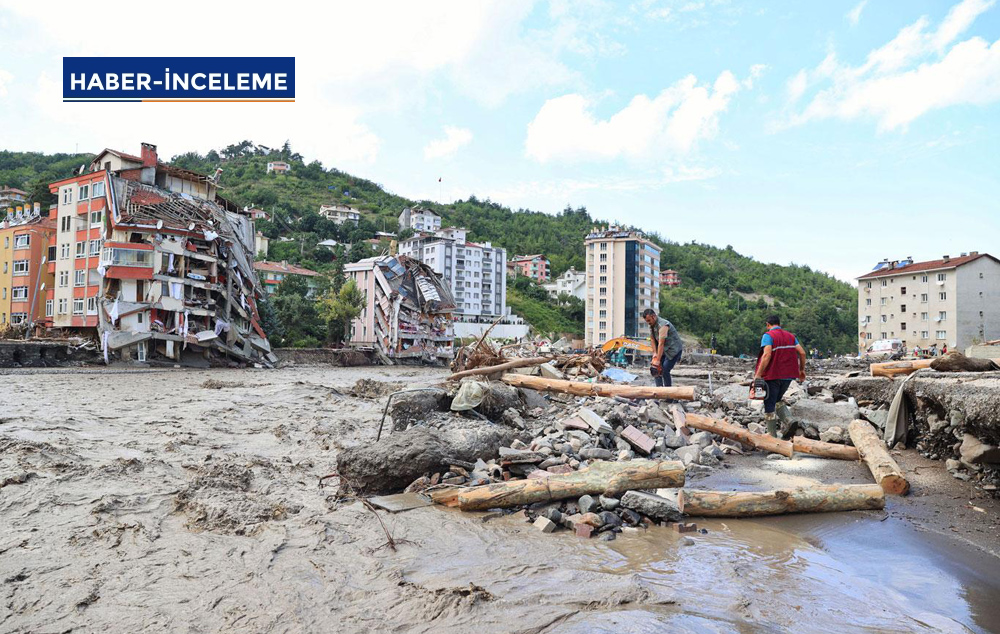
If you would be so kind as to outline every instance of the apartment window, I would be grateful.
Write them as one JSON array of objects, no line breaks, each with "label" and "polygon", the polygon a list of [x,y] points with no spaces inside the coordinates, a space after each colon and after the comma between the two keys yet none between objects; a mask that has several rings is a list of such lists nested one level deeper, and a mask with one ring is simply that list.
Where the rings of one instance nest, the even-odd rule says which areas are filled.
[{"label": "apartment window", "polygon": [[880,339],[886,339],[888,338],[888,334],[886,331],[882,331],[880,334]]},{"label": "apartment window", "polygon": [[47,256],[47,260],[51,262],[55,260],[56,258],[56,247],[51,245],[48,249]]},{"label": "apartment window", "polygon": [[871,340],[873,335],[871,334],[873,333],[866,333],[866,338],[867,340]]},{"label": "apartment window", "polygon": [[929,281],[929,277],[927,275],[923,275],[922,277],[921,275],[921,281],[922,283],[926,283]]},{"label": "apartment window", "polygon": [[605,295],[607,294],[607,290],[606,287],[600,287],[599,292],[600,295]]},{"label": "apartment window", "polygon": [[887,323],[887,316],[885,315],[881,315],[881,322],[883,323]]},{"label": "apartment window", "polygon": [[23,234],[15,236],[14,241],[14,249],[25,248],[29,248],[30,238],[30,234]]},{"label": "apartment window", "polygon": [[881,280],[881,286],[883,287],[887,287],[888,283],[888,280]]},{"label": "apartment window", "polygon": [[599,284],[603,285],[607,283],[607,276],[600,276],[599,279]]},{"label": "apartment window", "polygon": [[103,197],[105,194],[105,184],[103,181],[99,181],[92,184],[92,197],[94,198]]},{"label": "apartment window", "polygon": [[606,306],[607,302],[607,300],[605,299],[600,299],[599,302],[599,306],[604,307]]},{"label": "apartment window", "polygon": [[921,320],[923,321],[927,321],[929,318],[929,314],[926,312],[921,312],[920,315]]},{"label": "apartment window", "polygon": [[27,317],[26,313],[12,313],[10,321],[11,325],[17,325],[21,324],[25,322]]},{"label": "apartment window", "polygon": [[884,297],[882,298],[880,298],[880,303],[883,307],[884,306],[887,304],[888,299]]},{"label": "apartment window", "polygon": [[866,298],[866,306],[870,306],[872,305],[872,301],[869,297],[867,300]]},{"label": "apartment window", "polygon": [[76,249],[75,247],[76,254],[76,258],[82,258],[86,256],[87,241],[81,241],[76,243]]},{"label": "apartment window", "polygon": [[4,287],[2,289],[2,299],[7,299],[7,289],[8,288]]},{"label": "apartment window", "polygon": [[66,314],[68,306],[68,300],[64,298],[58,300],[58,314]]},{"label": "apartment window", "polygon": [[74,286],[81,287],[86,285],[86,270],[76,270],[74,273]]},{"label": "apartment window", "polygon": [[871,289],[872,287],[872,283],[873,282],[870,281],[866,282],[866,287],[867,289]]},{"label": "apartment window", "polygon": [[67,287],[69,283],[69,271],[61,271],[59,274],[59,287]]},{"label": "apartment window", "polygon": [[84,302],[83,298],[73,299],[73,306],[72,315],[82,315],[84,311]]},{"label": "apartment window", "polygon": [[904,312],[905,314],[906,309],[906,305],[904,304],[902,304],[900,308],[901,312]]},{"label": "apartment window", "polygon": [[906,324],[905,322],[901,322],[900,325],[901,330],[904,331],[906,330]]},{"label": "apartment window", "polygon": [[939,330],[937,331],[936,332],[936,339],[940,340],[944,340],[948,337],[947,336],[946,330]]},{"label": "apartment window", "polygon": [[63,204],[70,204],[72,201],[72,191],[71,187],[66,187],[63,191],[63,201],[62,199]]},{"label": "apartment window", "polygon": [[906,287],[901,287],[900,291],[902,295],[905,295],[906,293]]},{"label": "apartment window", "polygon": [[928,339],[929,337],[929,331],[921,331],[920,334],[921,339]]},{"label": "apartment window", "polygon": [[942,282],[946,281],[946,274],[944,273],[940,273],[938,274],[937,275],[937,281]]},{"label": "apartment window", "polygon": [[[115,248],[104,249],[102,263],[106,265],[121,266],[153,267],[153,251],[141,249]],[[272,279],[280,281],[284,275],[274,275]]]},{"label": "apartment window", "polygon": [[90,240],[90,248],[89,252],[90,256],[99,256],[101,249],[101,240]]},{"label": "apartment window", "polygon": [[921,303],[927,303],[928,301],[928,295],[927,293],[923,293],[922,295],[921,293]]},{"label": "apartment window", "polygon": [[605,310],[600,310],[599,313],[599,317],[603,319],[606,319],[607,315],[607,311]]},{"label": "apartment window", "polygon": [[[88,297],[87,300],[87,314],[96,314],[97,310],[97,297]],[[143,323],[141,318],[142,314],[141,312],[137,314],[138,318],[138,323]]]},{"label": "apartment window", "polygon": [[28,294],[28,288],[25,286],[18,287],[12,287],[11,300],[27,300]]},{"label": "apartment window", "polygon": [[45,317],[52,317],[54,313],[54,304],[53,300],[46,300],[45,307]]},{"label": "apartment window", "polygon": [[947,312],[945,311],[939,311],[938,320],[941,321],[946,321],[947,317]]},{"label": "apartment window", "polygon": [[90,221],[91,225],[100,225],[102,221],[102,216],[103,212],[99,210],[100,211],[92,211],[90,214]]},{"label": "apartment window", "polygon": [[606,273],[607,271],[607,265],[600,265],[599,270],[600,268],[600,273]]},{"label": "apartment window", "polygon": [[607,244],[606,242],[600,244],[600,250],[602,251],[606,251],[607,249]]},{"label": "apartment window", "polygon": [[979,278],[982,279],[984,278],[984,273],[980,272],[979,274]]},{"label": "apartment window", "polygon": [[608,261],[607,260],[607,254],[605,253],[601,253],[600,256],[599,261],[604,262]]},{"label": "apartment window", "polygon": [[947,293],[945,292],[939,292],[939,300],[943,300],[942,301],[947,299]]},{"label": "apartment window", "polygon": [[60,250],[60,259],[68,259],[70,255],[70,245],[67,243],[61,245]]},{"label": "apartment window", "polygon": [[79,189],[78,199],[81,201],[85,200],[89,198],[89,185],[81,185]]},{"label": "apartment window", "polygon": [[29,260],[18,260],[13,262],[13,276],[22,275],[28,275]]},{"label": "apartment window", "polygon": [[600,322],[599,323],[599,329],[607,329],[606,322],[602,321]]}]

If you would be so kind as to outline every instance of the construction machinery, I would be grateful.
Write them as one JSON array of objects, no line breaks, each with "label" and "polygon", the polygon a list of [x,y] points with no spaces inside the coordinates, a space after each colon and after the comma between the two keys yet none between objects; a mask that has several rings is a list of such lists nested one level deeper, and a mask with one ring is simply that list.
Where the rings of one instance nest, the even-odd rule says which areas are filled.
[{"label": "construction machinery", "polygon": [[612,365],[619,367],[627,367],[631,361],[634,361],[635,353],[638,352],[646,353],[651,355],[653,350],[650,344],[644,341],[624,336],[621,336],[616,338],[609,340],[601,346],[601,351]]}]

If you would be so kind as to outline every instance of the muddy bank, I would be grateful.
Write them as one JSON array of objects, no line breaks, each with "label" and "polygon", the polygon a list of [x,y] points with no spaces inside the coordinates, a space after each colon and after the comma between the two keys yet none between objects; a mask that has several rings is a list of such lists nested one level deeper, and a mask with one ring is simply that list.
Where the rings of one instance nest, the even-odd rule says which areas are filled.
[{"label": "muddy bank", "polygon": [[[733,631],[921,631],[986,632],[999,630],[997,560],[980,548],[998,544],[996,501],[975,499],[972,487],[945,474],[941,464],[915,456],[913,493],[882,512],[697,523],[709,532],[687,537],[659,528],[625,533],[615,541],[581,540],[567,533],[546,535],[514,518],[433,507],[382,517],[395,538],[409,540],[392,553],[373,513],[355,500],[338,498],[336,483],[320,488],[318,477],[331,473],[342,450],[373,443],[387,392],[401,383],[419,387],[437,382],[445,372],[415,368],[297,368],[272,370],[8,373],[0,434],[0,580],[0,631],[458,632]],[[813,459],[773,460],[732,456],[691,484],[712,488],[808,482],[869,482],[862,465]]]}]

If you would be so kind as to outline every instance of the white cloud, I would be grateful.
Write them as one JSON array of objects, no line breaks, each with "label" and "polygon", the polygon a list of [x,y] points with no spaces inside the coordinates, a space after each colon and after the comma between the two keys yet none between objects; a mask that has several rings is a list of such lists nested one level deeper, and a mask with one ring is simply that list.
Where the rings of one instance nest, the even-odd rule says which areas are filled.
[{"label": "white cloud", "polygon": [[711,86],[699,85],[694,75],[683,78],[653,98],[643,95],[636,95],[628,105],[607,119],[599,119],[594,113],[594,102],[581,94],[569,94],[546,101],[528,127],[525,146],[527,155],[540,162],[563,161],[572,162],[621,158],[640,159],[684,155],[690,151],[698,140],[712,137],[717,133],[719,115],[727,109],[730,99],[742,88],[731,71],[723,71]]},{"label": "white cloud", "polygon": [[14,77],[10,72],[0,68],[0,97],[6,97],[8,93],[8,86]]},{"label": "white cloud", "polygon": [[469,144],[473,138],[473,134],[471,130],[449,126],[444,127],[445,137],[442,139],[438,139],[430,142],[424,149],[424,156],[428,159],[435,159],[447,157],[453,155],[461,148]]},{"label": "white cloud", "polygon": [[861,15],[869,0],[862,0],[858,4],[847,13],[846,16],[851,25],[855,26],[859,23]]},{"label": "white cloud", "polygon": [[866,118],[877,120],[880,130],[905,129],[910,123],[930,111],[956,105],[984,105],[1000,100],[1000,39],[992,44],[977,36],[955,43],[978,16],[993,6],[996,0],[964,0],[952,8],[936,30],[931,30],[929,18],[923,17],[900,30],[896,37],[881,47],[870,52],[864,64],[857,66],[842,64],[832,52],[814,69],[801,71],[787,82],[789,105],[793,104],[810,91],[814,91],[801,111],[790,115],[786,125],[797,125],[808,121],[832,118],[847,120]]}]

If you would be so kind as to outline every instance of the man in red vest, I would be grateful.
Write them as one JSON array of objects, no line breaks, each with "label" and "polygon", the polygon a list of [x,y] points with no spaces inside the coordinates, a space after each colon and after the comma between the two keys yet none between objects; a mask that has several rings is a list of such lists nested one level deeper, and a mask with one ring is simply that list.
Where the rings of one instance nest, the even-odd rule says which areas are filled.
[{"label": "man in red vest", "polygon": [[770,315],[766,320],[768,330],[762,337],[754,378],[765,381],[767,385],[767,395],[764,401],[765,421],[769,435],[777,437],[776,407],[793,380],[805,381],[806,352],[794,335],[782,329],[778,315]]}]

